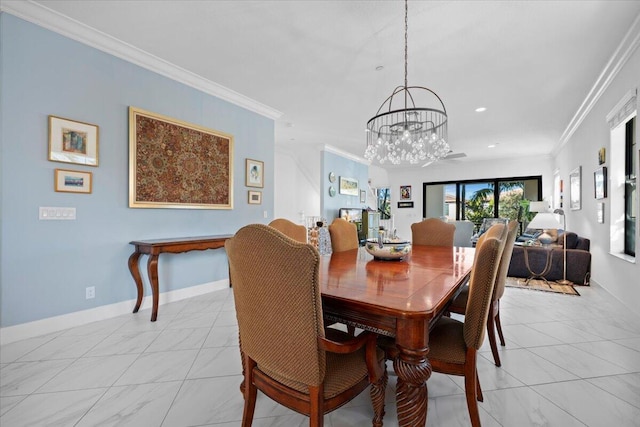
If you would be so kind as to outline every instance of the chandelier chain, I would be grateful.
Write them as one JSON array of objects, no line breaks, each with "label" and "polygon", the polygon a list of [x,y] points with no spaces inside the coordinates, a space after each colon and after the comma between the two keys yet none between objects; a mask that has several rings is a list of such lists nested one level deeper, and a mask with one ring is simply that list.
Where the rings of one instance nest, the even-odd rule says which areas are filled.
[{"label": "chandelier chain", "polygon": [[408,0],[405,0],[405,35],[404,70],[404,76],[405,98],[405,110],[407,107],[408,95],[407,91],[408,83]]}]

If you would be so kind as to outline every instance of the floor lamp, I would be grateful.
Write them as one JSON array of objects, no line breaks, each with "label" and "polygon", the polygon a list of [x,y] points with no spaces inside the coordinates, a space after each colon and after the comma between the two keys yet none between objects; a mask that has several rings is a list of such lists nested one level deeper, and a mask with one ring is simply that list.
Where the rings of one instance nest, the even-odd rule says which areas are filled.
[{"label": "floor lamp", "polygon": [[563,209],[555,209],[552,213],[561,215],[563,219],[563,279],[556,282],[562,285],[572,285],[573,283],[566,278],[566,269],[567,261],[566,250],[567,252],[566,243],[566,237],[567,233],[566,226],[566,217]]}]

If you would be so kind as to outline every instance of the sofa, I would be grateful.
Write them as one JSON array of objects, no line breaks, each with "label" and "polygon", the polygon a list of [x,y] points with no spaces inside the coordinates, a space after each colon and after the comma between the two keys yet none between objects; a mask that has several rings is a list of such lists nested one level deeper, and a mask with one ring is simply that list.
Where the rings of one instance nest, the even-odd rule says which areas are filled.
[{"label": "sofa", "polygon": [[[532,276],[532,272],[539,273],[543,271],[547,260],[547,256],[551,255],[551,267],[548,273],[543,276],[548,280],[553,281],[563,279],[564,269],[564,235],[560,234],[555,245],[545,247],[541,246],[534,246],[518,245],[514,246],[513,252],[508,271],[508,276],[526,278]],[[566,232],[566,278],[575,284],[584,285],[589,285],[591,268],[590,240],[571,232]],[[526,265],[524,255],[528,256],[530,269]]]}]

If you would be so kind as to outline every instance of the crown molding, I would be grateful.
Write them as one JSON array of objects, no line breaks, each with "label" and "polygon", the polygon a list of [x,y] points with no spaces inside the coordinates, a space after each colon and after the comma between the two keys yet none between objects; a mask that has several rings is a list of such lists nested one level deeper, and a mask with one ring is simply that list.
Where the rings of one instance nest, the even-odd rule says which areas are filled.
[{"label": "crown molding", "polygon": [[595,104],[600,98],[605,91],[634,52],[640,45],[640,13],[634,21],[594,84],[567,127],[561,136],[558,144],[554,150],[552,151],[554,155],[560,151],[590,112]]},{"label": "crown molding", "polygon": [[333,146],[325,144],[321,146],[321,150],[332,153],[362,164],[369,165],[372,163],[364,158],[342,150]]},{"label": "crown molding", "polygon": [[265,105],[223,86],[213,82],[109,35],[30,0],[26,1],[9,0],[0,2],[0,11],[5,12],[84,44],[124,60],[213,96],[224,100],[275,121],[282,116],[281,112]]}]

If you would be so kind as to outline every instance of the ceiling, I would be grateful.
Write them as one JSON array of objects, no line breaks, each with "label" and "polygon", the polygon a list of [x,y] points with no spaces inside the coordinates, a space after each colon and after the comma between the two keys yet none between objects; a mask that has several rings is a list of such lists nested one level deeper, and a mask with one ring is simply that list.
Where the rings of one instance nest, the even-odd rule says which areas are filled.
[{"label": "ceiling", "polygon": [[[283,113],[276,121],[276,143],[281,145],[328,144],[362,157],[366,143],[365,125],[396,86],[404,84],[404,4],[400,1],[268,1],[172,1],[94,0],[75,1],[42,0],[35,2]],[[467,153],[466,161],[551,153],[640,11],[640,1],[410,1],[408,24],[408,85],[425,86],[435,91],[444,102],[449,118],[449,144],[455,153]],[[484,113],[474,112],[477,107],[487,107]]]}]

